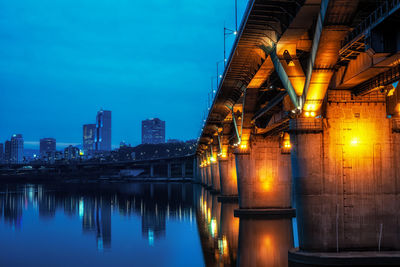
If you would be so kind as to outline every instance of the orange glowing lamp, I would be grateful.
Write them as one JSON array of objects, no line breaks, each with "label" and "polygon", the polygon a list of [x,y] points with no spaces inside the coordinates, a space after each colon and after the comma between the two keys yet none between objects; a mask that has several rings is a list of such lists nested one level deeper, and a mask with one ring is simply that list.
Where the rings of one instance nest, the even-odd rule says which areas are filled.
[{"label": "orange glowing lamp", "polygon": [[351,143],[352,146],[356,146],[360,143],[359,142],[358,138],[353,138],[350,143]]}]

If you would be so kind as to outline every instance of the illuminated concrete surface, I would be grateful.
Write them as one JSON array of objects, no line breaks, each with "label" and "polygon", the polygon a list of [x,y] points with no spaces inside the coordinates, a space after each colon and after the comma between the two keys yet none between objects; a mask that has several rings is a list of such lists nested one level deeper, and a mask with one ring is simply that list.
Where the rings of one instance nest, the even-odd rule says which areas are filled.
[{"label": "illuminated concrete surface", "polygon": [[236,165],[234,155],[231,153],[224,157],[220,157],[219,160],[220,185],[221,183],[221,195],[224,196],[238,196],[237,182]]},{"label": "illuminated concrete surface", "polygon": [[239,203],[239,208],[291,208],[291,172],[290,155],[280,148],[280,137],[279,137],[259,138],[253,138],[251,145],[251,149],[239,150],[235,153],[238,175]]},{"label": "illuminated concrete surface", "polygon": [[[400,228],[398,223],[400,212],[398,208],[400,204],[399,191],[399,166],[397,134],[392,132],[391,119],[386,118],[385,95],[376,93],[375,102],[371,102],[370,98],[362,97],[346,101],[344,93],[350,98],[350,92],[341,92],[329,94],[323,126],[321,132],[307,132],[307,125],[293,127],[292,142],[293,178],[296,190],[295,199],[299,226],[300,248],[307,250],[366,249],[373,250],[378,249],[378,242],[383,249],[400,250]],[[381,236],[379,242],[376,236]]]}]

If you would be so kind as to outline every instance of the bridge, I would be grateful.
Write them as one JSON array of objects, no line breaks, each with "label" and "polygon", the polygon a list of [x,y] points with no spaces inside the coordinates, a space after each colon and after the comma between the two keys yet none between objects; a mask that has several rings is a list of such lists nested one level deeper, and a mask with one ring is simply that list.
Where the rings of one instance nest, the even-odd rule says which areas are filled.
[{"label": "bridge", "polygon": [[225,197],[238,197],[239,207],[235,214],[281,212],[289,215],[296,209],[300,251],[334,252],[360,250],[400,250],[400,88],[397,84],[400,78],[400,0],[381,1],[361,0],[250,0],[232,49],[222,78],[198,140],[197,153],[197,172],[202,184]]},{"label": "bridge", "polygon": [[58,178],[63,179],[77,177],[95,177],[126,178],[154,178],[173,179],[180,178],[192,181],[196,172],[196,162],[194,153],[182,156],[179,156],[141,160],[123,161],[83,161],[54,163],[32,162],[28,164],[24,163],[16,164],[0,164],[0,180],[18,178],[20,179],[26,177],[27,179],[36,180],[39,178],[52,179]]}]

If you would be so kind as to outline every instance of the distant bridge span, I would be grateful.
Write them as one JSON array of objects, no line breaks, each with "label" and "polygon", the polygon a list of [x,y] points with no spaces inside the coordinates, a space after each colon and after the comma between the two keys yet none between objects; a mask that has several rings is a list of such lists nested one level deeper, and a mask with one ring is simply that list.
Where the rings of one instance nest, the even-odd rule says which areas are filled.
[{"label": "distant bridge span", "polygon": [[[141,176],[151,177],[174,178],[186,178],[195,179],[196,170],[196,158],[194,154],[187,154],[189,155],[141,160],[107,162],[105,161],[98,162],[94,161],[84,161],[50,163],[36,162],[38,163],[5,164],[0,164],[0,177],[3,172],[5,176],[9,176],[17,171],[17,173],[27,176],[31,175],[33,179],[39,174],[47,175],[45,174],[57,174],[59,177],[61,173],[65,176],[71,175],[75,176],[96,175],[108,176],[107,175],[117,174],[122,171],[143,169]],[[30,166],[32,169],[26,168],[26,166]],[[129,171],[124,174],[129,175]]]},{"label": "distant bridge span", "polygon": [[376,236],[386,237],[379,240],[379,246],[392,250],[400,250],[400,151],[400,88],[396,83],[400,78],[400,1],[344,0],[250,0],[220,84],[199,137],[197,151],[198,171],[203,183],[227,196],[238,195],[240,210],[296,209],[299,228],[300,249],[324,251],[357,250],[375,250],[377,246]]}]

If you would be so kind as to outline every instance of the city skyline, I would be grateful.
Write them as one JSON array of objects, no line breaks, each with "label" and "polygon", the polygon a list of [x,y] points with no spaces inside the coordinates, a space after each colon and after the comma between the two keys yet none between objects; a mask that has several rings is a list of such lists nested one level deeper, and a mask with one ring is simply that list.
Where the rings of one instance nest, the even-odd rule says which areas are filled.
[{"label": "city skyline", "polygon": [[[53,138],[57,140],[56,145],[56,150],[62,150],[67,147],[71,145],[74,146],[82,146],[82,150],[83,149],[84,143],[82,137],[82,126],[89,125],[97,125],[95,124],[88,123],[84,123],[80,126],[81,128],[80,132],[81,134],[80,141],[78,142],[69,142],[63,141],[59,142],[57,136],[52,136],[49,138]],[[134,146],[138,145],[142,143],[142,121],[148,119],[141,119],[140,123],[140,127],[137,129],[140,136],[140,140],[138,142],[134,143],[127,142],[126,140],[118,140],[114,142],[116,143],[111,142],[111,149],[114,149],[120,147],[120,142],[128,143]],[[40,137],[36,140],[24,140],[24,144],[25,148],[30,149],[40,149],[40,140],[48,138],[49,135],[44,134],[44,135]],[[183,141],[192,140],[196,138],[180,139],[173,136],[167,136],[167,132],[165,128],[165,142],[170,139],[173,140],[181,140]],[[4,143],[7,139],[7,137],[3,140],[0,140],[0,143]],[[10,131],[9,135],[8,136],[13,135],[15,131]],[[25,136],[23,132],[22,134]]]}]

